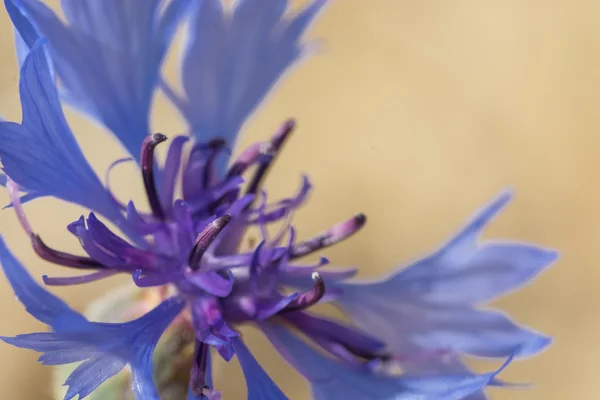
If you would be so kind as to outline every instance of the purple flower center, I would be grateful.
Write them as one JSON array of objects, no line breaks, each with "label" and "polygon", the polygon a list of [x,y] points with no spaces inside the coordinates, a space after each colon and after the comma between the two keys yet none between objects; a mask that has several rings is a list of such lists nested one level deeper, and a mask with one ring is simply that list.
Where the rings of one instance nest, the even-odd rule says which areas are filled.
[{"label": "purple flower center", "polygon": [[[358,231],[366,223],[366,216],[359,214],[305,241],[297,243],[294,229],[290,224],[292,214],[306,199],[311,187],[306,177],[296,196],[270,203],[261,187],[267,173],[296,124],[289,120],[268,142],[252,144],[235,160],[222,178],[216,178],[214,162],[225,149],[225,142],[219,139],[193,145],[186,159],[181,155],[186,139],[176,138],[171,144],[164,167],[157,168],[154,155],[156,146],[167,140],[166,135],[156,133],[143,140],[141,155],[141,171],[151,213],[139,213],[133,203],[120,204],[128,231],[135,233],[126,240],[116,234],[91,212],[87,218],[83,216],[68,226],[69,231],[78,238],[88,256],[77,256],[53,249],[31,230],[18,199],[16,184],[10,184],[15,209],[24,227],[29,232],[35,252],[45,260],[72,268],[95,270],[92,274],[74,277],[44,278],[47,285],[69,285],[90,282],[118,273],[129,273],[138,287],[173,287],[189,304],[187,315],[194,329],[198,341],[192,378],[194,390],[199,393],[206,389],[204,377],[208,345],[213,345],[227,361],[233,356],[232,339],[240,335],[229,325],[278,317],[300,328],[309,336],[336,355],[348,360],[386,359],[373,351],[373,342],[366,347],[357,342],[371,340],[347,329],[357,340],[347,334],[340,337],[326,332],[330,327],[326,322],[303,312],[321,300],[326,294],[325,279],[317,270],[329,262],[324,258],[314,265],[292,265],[291,262],[339,242]],[[252,252],[238,252],[241,240],[248,226],[258,226],[263,240]],[[354,270],[340,272],[325,271],[324,277],[336,281],[354,275]],[[280,290],[285,286],[305,286],[311,278],[312,286],[302,291],[285,294]],[[183,198],[174,200],[174,183],[181,172]],[[266,226],[280,222],[279,231],[271,237]],[[244,189],[241,175],[254,168]]]}]

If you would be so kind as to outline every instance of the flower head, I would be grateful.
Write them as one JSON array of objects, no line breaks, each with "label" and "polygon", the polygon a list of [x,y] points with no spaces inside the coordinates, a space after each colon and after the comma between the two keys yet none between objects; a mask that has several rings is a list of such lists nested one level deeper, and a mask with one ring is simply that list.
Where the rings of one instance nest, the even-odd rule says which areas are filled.
[{"label": "flower head", "polygon": [[[260,400],[287,398],[251,354],[237,328],[244,323],[258,326],[284,358],[310,382],[315,399],[444,399],[481,398],[486,385],[507,386],[495,377],[514,358],[538,353],[551,342],[546,336],[519,326],[500,312],[481,310],[476,306],[528,282],[557,258],[555,252],[525,244],[506,242],[478,244],[478,234],[511,198],[506,192],[486,207],[441,249],[382,280],[369,283],[352,281],[356,269],[326,269],[327,259],[308,265],[301,260],[353,235],[367,222],[364,214],[358,214],[309,239],[298,242],[292,223],[293,212],[304,204],[312,188],[308,177],[302,177],[297,194],[273,201],[263,189],[263,182],[296,125],[288,120],[269,139],[251,145],[231,160],[227,154],[245,121],[279,79],[307,50],[300,37],[326,3],[316,0],[294,15],[288,15],[286,0],[243,0],[227,11],[220,1],[123,0],[106,2],[63,0],[66,24],[39,0],[4,0],[16,28],[21,64],[20,90],[23,122],[0,122],[0,154],[13,207],[36,252],[42,259],[88,273],[71,277],[42,277],[48,286],[84,284],[118,274],[129,274],[135,286],[154,289],[163,299],[159,306],[136,320],[120,324],[91,322],[36,284],[0,240],[0,260],[13,289],[30,314],[50,327],[52,331],[2,339],[8,343],[41,352],[40,362],[54,365],[82,362],[67,379],[67,399],[86,396],[128,364],[132,372],[132,389],[138,399],[159,399],[152,377],[152,354],[162,333],[172,324],[184,324],[192,332],[195,347],[189,382],[189,399],[220,398],[211,378],[211,351],[228,361],[236,356],[246,377],[249,399]],[[119,139],[138,164],[151,212],[140,212],[134,203],[121,204],[107,183],[98,178],[80,150],[62,112],[61,98],[100,121]],[[69,254],[50,246],[36,232],[22,204],[39,196],[53,196],[91,210],[66,227],[79,240],[86,256]],[[191,134],[172,137],[150,131],[148,121],[153,92],[159,88],[166,92],[188,122]],[[159,78],[161,63],[179,22],[188,20],[188,40],[181,67],[184,96],[179,95]],[[499,358],[507,362],[497,371],[479,375],[466,368],[461,359],[468,355]],[[332,301],[354,321],[350,324],[316,315],[309,309],[320,301]],[[240,241],[249,227],[259,228],[261,242],[252,251],[240,251]],[[160,167],[154,157],[156,147],[169,145],[166,161]],[[113,231],[103,220],[113,222],[124,234]],[[267,228],[279,222],[280,230],[272,235]],[[393,372],[398,365],[405,373]],[[60,91],[54,82],[60,77]]]}]

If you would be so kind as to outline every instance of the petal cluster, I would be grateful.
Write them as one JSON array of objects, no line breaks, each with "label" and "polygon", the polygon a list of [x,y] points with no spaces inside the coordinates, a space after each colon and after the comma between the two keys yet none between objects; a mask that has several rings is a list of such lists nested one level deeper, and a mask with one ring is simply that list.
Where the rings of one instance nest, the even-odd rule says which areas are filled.
[{"label": "petal cluster", "polygon": [[[11,204],[35,251],[42,259],[86,273],[70,277],[42,277],[47,286],[85,284],[117,274],[131,275],[132,286],[154,291],[163,300],[156,308],[137,319],[119,324],[90,321],[37,284],[0,240],[0,262],[16,295],[32,316],[49,326],[50,331],[2,338],[7,343],[41,353],[40,362],[52,365],[82,363],[68,376],[66,399],[83,398],[127,366],[131,371],[131,389],[138,400],[154,400],[162,396],[154,384],[152,354],[162,334],[175,323],[185,324],[193,333],[194,350],[187,398],[220,400],[221,394],[212,384],[212,356],[238,360],[246,377],[248,400],[271,400],[288,398],[256,360],[238,328],[247,323],[259,328],[282,356],[310,383],[314,399],[424,399],[428,400],[481,399],[487,386],[511,386],[496,377],[516,358],[533,355],[547,347],[551,338],[516,323],[501,312],[480,308],[486,302],[526,284],[557,259],[556,252],[525,243],[480,241],[478,236],[512,197],[505,192],[484,208],[440,249],[374,283],[353,280],[356,268],[329,268],[326,257],[312,264],[303,259],[346,239],[364,227],[367,218],[361,212],[306,240],[299,241],[292,223],[294,212],[305,203],[313,187],[308,177],[301,177],[298,191],[283,199],[272,200],[262,185],[295,128],[294,120],[286,121],[271,137],[249,146],[235,158],[228,157],[244,124],[282,76],[309,51],[302,36],[327,2],[315,0],[293,14],[285,0],[241,0],[229,9],[219,1],[163,0],[62,0],[64,21],[40,0],[4,0],[15,27],[16,46],[21,68],[20,91],[23,119],[21,123],[0,121],[0,157]],[[132,156],[114,161],[102,182],[78,146],[61,108],[69,103],[104,125]],[[36,222],[28,220],[23,203],[41,196],[52,196],[90,210],[66,226],[86,255],[70,254],[55,248],[36,233]],[[121,203],[109,184],[110,171],[126,160],[137,162],[151,212],[141,212],[134,202]],[[153,95],[160,90],[166,93],[188,123],[189,134],[171,137],[152,131],[149,122]],[[182,94],[161,78],[161,66],[177,29],[185,29],[186,45],[180,59]],[[498,370],[481,374],[468,370],[463,359],[470,356],[497,358],[503,362]],[[350,318],[350,323],[317,315],[310,307],[329,300]],[[241,240],[250,227],[259,229],[261,239],[250,251],[241,251]],[[169,145],[163,164],[155,160],[155,148]]]}]

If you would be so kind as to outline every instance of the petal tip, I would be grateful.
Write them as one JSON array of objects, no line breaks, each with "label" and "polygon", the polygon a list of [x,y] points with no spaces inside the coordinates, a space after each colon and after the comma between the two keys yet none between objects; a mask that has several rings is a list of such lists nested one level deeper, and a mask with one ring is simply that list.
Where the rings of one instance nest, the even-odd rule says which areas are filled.
[{"label": "petal tip", "polygon": [[498,208],[502,208],[508,204],[514,197],[516,192],[514,188],[505,188],[504,190],[499,193],[493,202]]},{"label": "petal tip", "polygon": [[515,350],[514,356],[521,359],[530,357],[540,353],[549,347],[553,342],[553,338],[539,333],[532,333],[530,339],[525,342]]}]

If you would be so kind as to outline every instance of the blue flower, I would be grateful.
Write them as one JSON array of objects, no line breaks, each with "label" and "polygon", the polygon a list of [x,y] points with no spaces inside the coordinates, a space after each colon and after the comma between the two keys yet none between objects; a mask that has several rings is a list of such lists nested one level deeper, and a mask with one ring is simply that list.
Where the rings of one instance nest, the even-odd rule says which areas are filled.
[{"label": "blue flower", "polygon": [[[93,116],[110,130],[134,157],[138,157],[140,144],[150,131],[148,117],[153,97],[153,93],[159,82],[160,69],[176,29],[188,6],[189,0],[174,0],[165,5],[165,0],[111,0],[99,2],[95,1],[62,0],[62,6],[68,25],[64,24],[45,4],[38,0],[5,0],[14,24],[25,44],[31,48],[35,42],[34,26],[38,35],[46,38],[54,69],[62,82],[65,98],[73,105]],[[17,48],[22,50],[22,44]]]},{"label": "blue flower", "polygon": [[10,252],[0,236],[0,259],[6,276],[13,288],[17,297],[23,304],[31,315],[51,328],[52,332],[25,334],[10,338],[2,338],[5,342],[20,347],[34,350],[41,353],[39,361],[47,365],[58,365],[76,362],[82,362],[69,377],[65,383],[69,388],[65,397],[69,399],[78,395],[82,398],[86,397],[103,382],[117,373],[127,365],[131,367],[133,374],[132,388],[137,399],[159,399],[152,380],[152,354],[157,343],[163,332],[184,308],[185,303],[181,297],[177,296],[166,300],[153,310],[139,319],[124,324],[115,324],[91,322],[59,299],[39,286]]},{"label": "blue flower", "polygon": [[[481,231],[511,198],[509,192],[501,195],[476,216],[442,248],[382,280],[371,282],[352,281],[356,269],[326,269],[327,258],[310,265],[300,260],[353,235],[366,224],[366,215],[358,214],[305,241],[297,241],[290,217],[305,202],[313,186],[304,176],[295,195],[273,202],[261,186],[296,124],[287,120],[270,139],[251,145],[231,161],[227,154],[248,118],[282,76],[307,53],[301,36],[326,3],[316,0],[292,16],[284,0],[242,0],[230,11],[218,1],[191,2],[183,0],[62,1],[68,24],[64,24],[42,3],[35,0],[4,0],[16,30],[18,54],[21,61],[20,91],[23,123],[0,121],[0,157],[13,208],[40,258],[89,274],[61,278],[42,276],[47,286],[84,284],[117,274],[129,274],[137,287],[173,290],[174,294],[141,318],[122,324],[91,322],[36,284],[0,240],[0,262],[19,300],[35,318],[48,325],[53,331],[2,338],[5,342],[42,353],[39,361],[53,365],[82,362],[67,379],[67,399],[86,396],[129,364],[136,399],[159,399],[152,378],[152,354],[160,336],[176,318],[193,327],[195,346],[188,399],[220,399],[212,383],[211,358],[216,353],[228,361],[236,356],[246,377],[249,400],[271,400],[287,398],[249,351],[237,327],[248,323],[259,327],[284,358],[310,382],[314,399],[482,399],[485,386],[511,386],[496,377],[513,359],[536,354],[550,343],[548,336],[520,326],[498,311],[480,309],[481,304],[526,284],[555,260],[557,253],[531,245],[511,242],[477,242]],[[101,121],[120,140],[138,162],[151,211],[143,214],[132,201],[123,205],[91,168],[78,146],[62,112],[61,98]],[[90,211],[67,226],[87,255],[79,257],[50,247],[37,233],[25,214],[23,202],[47,195],[83,206]],[[191,134],[172,138],[164,165],[156,166],[155,148],[168,140],[166,134],[148,134],[150,105],[155,90],[164,90],[187,120]],[[177,94],[158,76],[164,55],[179,24],[189,18],[188,39],[181,66],[184,95]],[[504,363],[498,370],[480,375],[469,370],[463,362],[466,355],[502,359]],[[349,323],[321,317],[308,310],[321,301],[331,301],[353,320]],[[249,227],[258,227],[263,240],[251,251],[239,251],[240,241]],[[277,221],[283,227],[273,235],[266,228]],[[126,237],[113,232],[105,222],[115,223]],[[61,80],[61,90],[56,90],[55,75]]]}]

